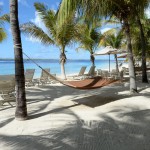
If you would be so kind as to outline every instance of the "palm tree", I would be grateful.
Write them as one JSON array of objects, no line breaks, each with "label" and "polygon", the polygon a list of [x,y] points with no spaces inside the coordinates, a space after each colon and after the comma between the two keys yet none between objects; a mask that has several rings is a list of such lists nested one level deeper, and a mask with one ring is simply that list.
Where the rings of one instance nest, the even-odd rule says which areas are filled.
[{"label": "palm tree", "polygon": [[83,23],[81,25],[79,22],[78,27],[77,33],[78,32],[76,37],[77,41],[81,44],[80,45],[77,49],[77,50],[82,49],[88,51],[89,51],[90,55],[90,59],[92,63],[93,66],[95,66],[95,58],[93,54],[94,54],[94,52],[98,46],[101,34],[98,31],[99,27],[100,29],[101,23],[100,21],[96,21],[93,23],[90,22],[90,20],[85,20],[81,22]]},{"label": "palm tree", "polygon": [[33,23],[29,22],[30,23],[26,23],[21,26],[21,30],[25,33],[29,34],[30,36],[35,38],[39,40],[42,44],[46,45],[50,46],[48,45],[54,44],[60,48],[60,58],[61,68],[62,78],[65,79],[66,79],[65,69],[64,65],[66,61],[67,58],[66,57],[65,50],[66,46],[70,44],[72,39],[73,39],[75,30],[75,24],[73,18],[73,17],[68,18],[66,22],[63,24],[59,25],[57,19],[57,15],[53,10],[49,10],[47,6],[41,3],[35,3],[34,5],[36,10],[38,13],[38,14],[45,26],[47,31],[44,31],[44,30]]},{"label": "palm tree", "polygon": [[[124,46],[124,41],[123,43],[124,37],[122,32],[123,32],[122,30],[118,31],[115,29],[111,29],[103,33],[103,35],[101,37],[99,45],[102,46],[110,46],[119,50],[120,49]],[[116,63],[116,71],[119,72],[118,62],[117,58],[117,54],[114,54],[114,56]]]},{"label": "palm tree", "polygon": [[77,1],[69,0],[63,0],[60,7],[59,12],[59,17],[60,23],[63,23],[66,17],[67,18],[68,17],[70,12],[73,12],[78,9],[79,11],[77,12],[84,12],[80,14],[84,14],[87,16],[89,15],[95,17],[95,18],[99,18],[101,16],[109,17],[107,16],[113,16],[113,15],[118,18],[123,25],[125,32],[127,42],[128,60],[129,71],[130,81],[130,92],[132,93],[137,92],[137,87],[136,83],[134,66],[133,57],[132,47],[131,40],[130,25],[131,15],[133,18],[134,11],[131,0],[101,0],[103,1],[97,0],[93,1],[87,0],[75,0]]},{"label": "palm tree", "polygon": [[145,35],[144,30],[143,26],[144,28],[144,26],[141,21],[144,16],[144,12],[147,7],[148,9],[149,4],[149,0],[139,0],[137,1],[131,0],[132,4],[131,2],[132,7],[134,10],[134,14],[136,17],[136,22],[139,27],[140,33],[140,40],[142,52],[142,82],[147,83],[148,83],[146,68],[146,53],[147,47]]},{"label": "palm tree", "polygon": [[[139,28],[139,24],[136,23],[138,22],[133,22],[135,23],[131,24],[132,40],[132,42],[134,53],[135,56],[140,60],[142,60],[142,82],[147,83],[148,83],[146,68],[146,58],[148,58],[149,54],[149,30],[150,32],[149,23],[149,19],[145,18],[147,17],[145,16],[140,19],[141,28]],[[143,46],[144,48],[144,53],[143,50]],[[144,59],[143,57],[144,54]],[[145,44],[142,44],[143,43]]]},{"label": "palm tree", "polygon": [[[131,17],[135,17],[133,16],[134,12],[133,14],[132,2],[130,1],[122,0],[124,1],[120,0],[122,1],[113,1],[106,6],[109,8],[104,8],[104,14],[110,15],[111,14],[117,17],[123,25],[123,28],[125,32],[127,44],[128,58],[129,73],[130,79],[130,92],[133,93],[137,92],[137,88],[135,74],[134,64],[133,55],[131,40],[131,34],[130,27]],[[105,3],[107,2],[108,4],[108,0],[106,0]]]},{"label": "palm tree", "polygon": [[13,39],[14,45],[15,63],[15,70],[16,88],[16,107],[15,118],[18,120],[23,120],[27,119],[27,111],[26,100],[25,85],[24,68],[22,52],[22,45],[21,41],[19,25],[18,16],[18,0],[10,0],[10,22]]}]

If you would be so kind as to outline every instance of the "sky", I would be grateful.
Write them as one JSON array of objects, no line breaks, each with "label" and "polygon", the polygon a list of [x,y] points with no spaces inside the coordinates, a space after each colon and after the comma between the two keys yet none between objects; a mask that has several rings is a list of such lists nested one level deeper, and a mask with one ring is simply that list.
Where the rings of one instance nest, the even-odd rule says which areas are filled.
[{"label": "sky", "polygon": [[[43,45],[38,41],[26,35],[21,34],[22,43],[23,51],[32,58],[51,59],[59,59],[60,52],[59,47],[54,46],[50,45],[51,46],[45,46]],[[29,22],[29,21],[32,22],[41,27],[44,28],[44,26],[37,14],[34,7],[34,3],[37,2],[45,3],[49,8],[54,10],[56,11],[59,5],[60,1],[61,0],[18,0],[19,22],[21,24]],[[0,44],[0,58],[14,58],[14,54],[13,43],[10,26],[11,25],[7,23],[3,25],[8,35],[7,39],[1,43]],[[75,50],[78,46],[77,44],[73,44],[68,47],[66,47],[66,55],[68,59],[88,59],[91,57],[90,56],[89,52],[86,52],[82,50],[78,52],[75,51]],[[9,13],[9,0],[0,0],[0,8],[2,8],[1,14],[0,15],[2,15],[6,13]],[[111,26],[108,26],[108,25],[101,28],[101,32],[103,32],[111,28]],[[108,59],[108,56],[96,56],[100,58],[95,58],[98,59]]]}]

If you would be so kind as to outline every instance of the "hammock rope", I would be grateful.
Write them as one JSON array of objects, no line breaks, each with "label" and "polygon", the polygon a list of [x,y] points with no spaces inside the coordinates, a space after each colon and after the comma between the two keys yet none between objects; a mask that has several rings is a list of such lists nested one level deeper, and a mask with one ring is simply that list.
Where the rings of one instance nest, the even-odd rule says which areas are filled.
[{"label": "hammock rope", "polygon": [[50,77],[50,78],[59,82],[62,84],[72,88],[79,89],[93,89],[100,88],[104,86],[106,86],[110,84],[118,81],[118,80],[110,78],[111,79],[105,78],[99,77],[99,76],[91,78],[83,79],[85,80],[73,81],[66,81],[59,78],[55,76],[54,76],[45,70],[37,63],[27,55],[23,52],[24,55],[35,64]]}]

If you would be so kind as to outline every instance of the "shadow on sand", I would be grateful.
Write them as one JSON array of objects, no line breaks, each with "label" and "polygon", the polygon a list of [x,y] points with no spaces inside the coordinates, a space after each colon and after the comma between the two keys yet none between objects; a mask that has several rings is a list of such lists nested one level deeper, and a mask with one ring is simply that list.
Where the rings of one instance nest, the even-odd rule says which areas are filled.
[{"label": "shadow on sand", "polygon": [[[150,120],[149,118],[150,114],[150,110],[135,110],[135,111],[127,113],[120,112],[120,114],[118,109],[117,112],[118,114],[117,119],[114,119],[108,115],[104,114],[105,115],[100,115],[103,121],[91,121],[93,120],[87,122],[82,120],[80,121],[70,121],[69,124],[63,125],[61,127],[44,130],[41,129],[41,131],[31,135],[17,135],[19,136],[0,135],[1,144],[6,144],[4,145],[8,148],[6,149],[25,150],[29,149],[36,150],[66,150],[149,150],[150,144]],[[121,119],[125,117],[130,121],[125,122]],[[68,112],[71,113],[73,112]]]},{"label": "shadow on sand", "polygon": [[[108,103],[116,101],[123,98],[127,98],[133,96],[126,94],[118,95],[119,92],[125,92],[129,88],[119,84],[115,84],[107,88],[102,88],[98,90],[80,90],[64,88],[63,86],[46,86],[41,88],[31,88],[27,90],[28,100],[28,105],[34,105],[34,103],[39,104],[37,108],[33,110],[29,113],[29,120],[27,121],[32,121],[32,119],[39,119],[39,118],[49,114],[56,114],[61,113],[74,116],[75,120],[73,121],[69,121],[65,124],[63,124],[57,128],[57,125],[55,128],[55,122],[52,126],[52,122],[48,121],[49,127],[48,129],[41,129],[41,131],[26,135],[12,135],[0,134],[0,147],[3,147],[3,150],[7,149],[22,150],[75,150],[149,150],[150,146],[150,109],[140,110],[138,108],[131,106],[127,108],[132,110],[129,112],[125,112],[126,108],[117,108],[105,114],[98,114],[99,120],[91,120],[89,121],[81,120],[79,116],[69,109],[69,108],[77,106],[82,104],[92,108],[108,104]],[[74,104],[51,109],[47,111],[43,111],[47,108],[48,104],[50,104],[58,98],[64,97],[67,96],[71,96],[71,100],[72,100],[76,103]],[[0,123],[0,128],[4,127],[13,121],[13,118],[9,118]],[[149,85],[142,84],[139,89],[141,91],[145,90]],[[150,98],[150,93],[145,93],[144,96]],[[115,117],[112,117],[109,113],[115,114]],[[117,91],[113,86],[118,86]],[[43,101],[42,105],[41,105],[40,101]],[[137,97],[142,95],[140,93]],[[7,108],[10,109],[15,109],[13,108]],[[46,122],[42,122],[43,124]]]}]

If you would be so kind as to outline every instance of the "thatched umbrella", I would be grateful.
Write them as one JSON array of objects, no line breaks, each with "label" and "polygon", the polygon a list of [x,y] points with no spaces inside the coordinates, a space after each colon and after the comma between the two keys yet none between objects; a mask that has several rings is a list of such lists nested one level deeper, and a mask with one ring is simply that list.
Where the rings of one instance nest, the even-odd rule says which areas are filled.
[{"label": "thatched umbrella", "polygon": [[117,49],[116,49],[111,46],[106,46],[105,48],[94,53],[94,55],[109,55],[109,73],[110,71],[110,54],[117,54]]}]

